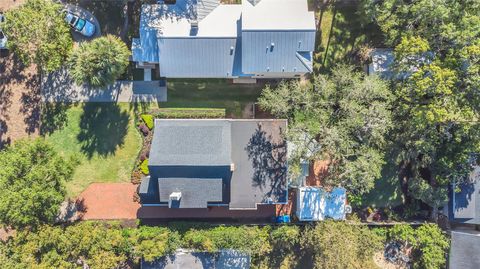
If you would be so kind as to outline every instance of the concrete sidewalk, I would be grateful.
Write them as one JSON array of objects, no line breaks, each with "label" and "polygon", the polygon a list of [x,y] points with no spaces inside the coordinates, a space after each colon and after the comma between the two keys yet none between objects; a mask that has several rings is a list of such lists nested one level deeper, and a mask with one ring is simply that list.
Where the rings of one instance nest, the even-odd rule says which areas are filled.
[{"label": "concrete sidewalk", "polygon": [[66,102],[70,103],[77,102],[167,102],[167,90],[166,86],[162,86],[160,81],[118,81],[107,87],[98,89],[89,87],[85,85],[79,86],[69,77],[67,70],[63,70],[51,73],[47,76],[42,78],[41,94],[43,102]]}]

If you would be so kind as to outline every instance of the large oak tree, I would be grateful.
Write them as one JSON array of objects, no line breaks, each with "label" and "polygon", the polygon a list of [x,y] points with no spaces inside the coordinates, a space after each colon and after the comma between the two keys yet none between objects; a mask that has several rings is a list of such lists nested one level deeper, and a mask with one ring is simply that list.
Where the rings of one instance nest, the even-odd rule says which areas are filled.
[{"label": "large oak tree", "polygon": [[64,200],[66,192],[65,186],[65,182],[71,179],[75,164],[73,160],[65,159],[57,154],[50,145],[40,139],[31,141],[27,140],[20,141],[0,152],[0,190],[2,190],[0,197],[0,223],[6,226],[17,228],[28,227],[34,227],[44,223],[52,223],[59,212],[60,205]]},{"label": "large oak tree", "polygon": [[60,68],[69,55],[73,45],[70,29],[64,20],[61,5],[48,0],[28,0],[26,3],[18,8],[7,11],[5,15],[6,20],[3,29],[8,38],[7,45],[9,49],[13,50],[26,65],[34,63],[43,71],[48,72],[56,70]]},{"label": "large oak tree", "polygon": [[366,76],[348,66],[339,66],[333,70],[332,75],[319,75],[315,77],[313,85],[307,84],[302,84],[298,81],[284,82],[275,88],[266,87],[263,91],[259,103],[262,108],[270,111],[276,116],[289,118],[290,122],[288,137],[289,141],[298,145],[291,155],[290,166],[295,171],[295,167],[301,159],[312,160],[326,160],[330,162],[327,175],[324,182],[329,185],[336,186],[343,186],[355,194],[362,194],[368,192],[373,186],[375,180],[379,178],[384,161],[386,141],[385,136],[392,126],[390,109],[393,97],[386,83],[375,76]]}]

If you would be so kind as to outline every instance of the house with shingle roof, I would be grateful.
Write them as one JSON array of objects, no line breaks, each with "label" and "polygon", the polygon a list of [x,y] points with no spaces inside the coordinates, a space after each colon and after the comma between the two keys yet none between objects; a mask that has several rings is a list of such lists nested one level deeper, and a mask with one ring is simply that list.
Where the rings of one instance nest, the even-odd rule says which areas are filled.
[{"label": "house with shingle roof", "polygon": [[287,128],[287,120],[273,119],[244,120],[240,119],[156,119],[152,143],[149,158],[149,166],[150,176],[143,179],[139,189],[139,195],[143,206],[155,206],[167,208],[174,210],[191,209],[204,209],[216,207],[221,207],[229,210],[257,210],[258,205],[287,204],[287,146],[282,134]]},{"label": "house with shingle roof", "polygon": [[133,38],[132,45],[133,61],[141,68],[158,68],[161,77],[174,78],[282,78],[297,77],[312,71],[312,60],[315,42],[315,23],[314,12],[308,11],[307,0],[243,0],[241,4],[221,4],[219,0],[178,0],[173,4],[142,5],[139,38]]}]

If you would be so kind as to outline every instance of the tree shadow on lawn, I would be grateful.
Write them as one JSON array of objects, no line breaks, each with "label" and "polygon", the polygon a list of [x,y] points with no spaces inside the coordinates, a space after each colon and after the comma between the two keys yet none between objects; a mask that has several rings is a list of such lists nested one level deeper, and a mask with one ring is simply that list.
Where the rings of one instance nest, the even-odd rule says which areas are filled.
[{"label": "tree shadow on lawn", "polygon": [[86,103],[83,108],[84,112],[81,117],[80,122],[80,133],[76,136],[81,145],[81,150],[90,160],[95,153],[103,157],[114,154],[117,148],[123,145],[127,133],[130,116],[128,112],[122,111],[118,105],[114,103]]},{"label": "tree shadow on lawn", "polygon": [[62,102],[47,102],[43,104],[41,116],[40,134],[43,135],[51,134],[57,130],[64,129],[62,128],[68,124],[68,118],[67,111],[72,105],[72,103]]},{"label": "tree shadow on lawn", "polygon": [[[363,10],[359,9],[357,5],[345,4],[338,3],[324,6],[321,10],[320,19],[323,19],[323,13],[329,10],[333,13],[332,23],[329,32],[327,44],[322,44],[321,35],[321,30],[317,34],[317,46],[316,59],[317,63],[316,67],[323,71],[328,71],[334,65],[339,62],[343,62],[353,64],[359,64],[355,58],[356,53],[360,46],[368,44],[374,47],[383,47],[383,36],[379,27],[375,24],[367,20]],[[320,20],[319,24],[323,22]]]}]

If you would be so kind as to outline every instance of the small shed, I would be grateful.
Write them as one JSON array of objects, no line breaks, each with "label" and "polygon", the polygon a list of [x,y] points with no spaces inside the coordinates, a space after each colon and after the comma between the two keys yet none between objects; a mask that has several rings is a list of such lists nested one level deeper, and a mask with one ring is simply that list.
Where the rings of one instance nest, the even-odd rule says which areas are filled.
[{"label": "small shed", "polygon": [[344,188],[335,188],[330,192],[327,191],[319,187],[309,187],[302,187],[297,189],[297,204],[296,215],[300,221],[320,221],[329,218],[336,220],[345,220],[347,206],[346,191]]}]

